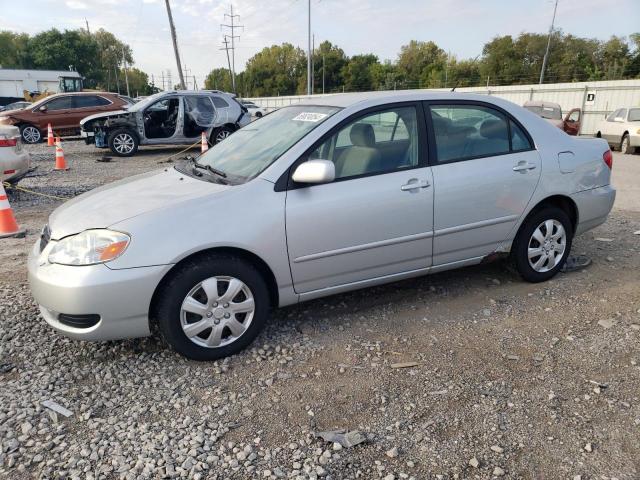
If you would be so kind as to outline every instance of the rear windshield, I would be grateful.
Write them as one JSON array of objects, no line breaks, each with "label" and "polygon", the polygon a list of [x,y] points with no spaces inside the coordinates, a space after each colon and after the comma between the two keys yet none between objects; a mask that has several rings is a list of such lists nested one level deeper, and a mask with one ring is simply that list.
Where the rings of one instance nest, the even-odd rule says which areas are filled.
[{"label": "rear windshield", "polygon": [[536,114],[545,119],[549,119],[560,120],[562,119],[561,109],[547,106],[525,106],[526,109]]}]

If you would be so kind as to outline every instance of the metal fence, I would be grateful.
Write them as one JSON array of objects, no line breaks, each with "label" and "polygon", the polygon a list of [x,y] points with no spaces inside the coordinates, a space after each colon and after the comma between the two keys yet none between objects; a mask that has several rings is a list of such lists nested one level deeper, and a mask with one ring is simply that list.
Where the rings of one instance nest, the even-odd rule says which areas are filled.
[{"label": "metal fence", "polygon": [[[520,105],[529,100],[542,100],[560,104],[564,113],[574,108],[581,108],[583,112],[580,135],[593,135],[599,122],[609,113],[621,107],[640,106],[640,79],[635,80],[623,80],[546,84],[503,86],[469,87],[455,89],[459,92],[493,95]],[[325,95],[261,97],[247,98],[269,111],[306,100],[331,95],[344,95],[339,93]],[[448,91],[448,89],[433,89],[432,91]]]}]

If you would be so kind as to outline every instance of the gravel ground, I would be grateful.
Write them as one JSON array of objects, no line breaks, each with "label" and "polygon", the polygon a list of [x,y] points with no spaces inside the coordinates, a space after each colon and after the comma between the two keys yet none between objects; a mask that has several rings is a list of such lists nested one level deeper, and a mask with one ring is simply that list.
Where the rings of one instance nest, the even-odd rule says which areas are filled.
[{"label": "gravel ground", "polygon": [[[573,252],[589,254],[594,263],[590,268],[538,285],[524,283],[502,263],[468,268],[341,295],[279,310],[251,349],[225,361],[197,363],[179,357],[154,339],[101,343],[75,342],[54,334],[40,318],[26,285],[25,258],[48,214],[61,202],[23,192],[10,197],[18,222],[29,230],[26,239],[0,240],[0,475],[4,478],[126,478],[253,479],[257,478],[398,479],[530,478],[535,479],[640,479],[640,236],[640,212],[633,188],[618,191],[624,209],[616,208],[605,225],[576,239]],[[65,142],[70,172],[51,172],[53,152],[44,146],[31,147],[38,170],[20,186],[43,193],[68,196],[119,178],[167,165],[166,158],[180,149],[144,150],[135,158],[96,162],[103,154],[79,142]],[[367,441],[348,449],[314,436],[316,432],[339,429],[358,430]],[[630,174],[640,179],[640,157],[615,154],[614,170],[629,184]],[[71,411],[69,418],[42,405],[49,399]]]}]

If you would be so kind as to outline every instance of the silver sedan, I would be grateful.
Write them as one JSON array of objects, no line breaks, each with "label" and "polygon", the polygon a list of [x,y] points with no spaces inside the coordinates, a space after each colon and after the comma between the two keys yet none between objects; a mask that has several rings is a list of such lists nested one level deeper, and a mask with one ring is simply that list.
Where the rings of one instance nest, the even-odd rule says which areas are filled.
[{"label": "silver sedan", "polygon": [[556,275],[570,253],[572,238],[606,221],[616,194],[610,183],[612,156],[605,140],[572,138],[537,116],[512,103],[492,97],[419,91],[335,95],[283,108],[242,129],[195,160],[124,180],[86,193],[56,209],[29,257],[29,280],[45,321],[60,333],[77,339],[106,340],[145,336],[156,329],[180,353],[196,360],[211,360],[238,352],[251,343],[268,320],[270,309],[342,292],[475,264],[499,257],[509,257],[524,280],[540,283]]}]

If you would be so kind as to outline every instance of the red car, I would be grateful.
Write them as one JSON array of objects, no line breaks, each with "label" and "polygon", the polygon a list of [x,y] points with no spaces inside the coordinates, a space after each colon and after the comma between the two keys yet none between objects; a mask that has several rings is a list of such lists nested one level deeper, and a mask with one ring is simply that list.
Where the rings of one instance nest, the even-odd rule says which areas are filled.
[{"label": "red car", "polygon": [[51,123],[55,136],[63,136],[80,135],[80,120],[93,114],[111,111],[123,110],[133,102],[121,95],[105,92],[78,92],[76,93],[63,93],[49,96],[36,102],[27,108],[23,109],[0,112],[0,124],[19,126],[24,143],[37,143],[47,136],[47,125]]}]

